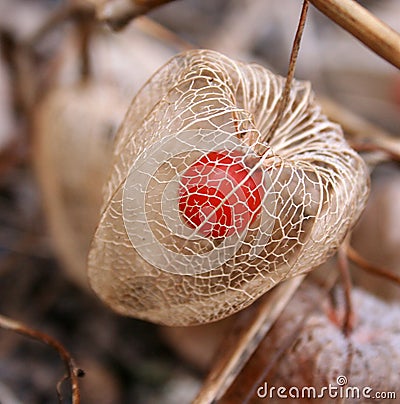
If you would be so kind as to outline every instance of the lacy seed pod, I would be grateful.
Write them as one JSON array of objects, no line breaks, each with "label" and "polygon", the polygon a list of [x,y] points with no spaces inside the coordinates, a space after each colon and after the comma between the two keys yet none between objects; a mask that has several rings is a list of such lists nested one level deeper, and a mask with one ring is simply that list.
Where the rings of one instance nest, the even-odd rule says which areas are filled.
[{"label": "lacy seed pod", "polygon": [[116,130],[122,119],[126,104],[125,100],[114,87],[103,83],[88,82],[67,87],[57,87],[50,91],[38,105],[35,111],[35,140],[34,161],[37,175],[41,188],[50,234],[57,253],[69,277],[83,287],[87,287],[86,261],[91,239],[96,228],[101,200],[101,188],[106,180],[111,163],[111,143]]},{"label": "lacy seed pod", "polygon": [[323,116],[308,83],[294,81],[280,127],[271,134],[270,129],[275,119],[285,80],[260,66],[238,63],[214,51],[196,50],[176,56],[150,79],[133,101],[116,138],[112,171],[105,193],[101,217],[89,256],[89,277],[93,289],[107,304],[120,313],[168,325],[189,325],[216,321],[242,309],[284,279],[307,272],[327,259],[340,244],[363,210],[368,192],[368,174],[363,161],[347,144],[339,127]]}]

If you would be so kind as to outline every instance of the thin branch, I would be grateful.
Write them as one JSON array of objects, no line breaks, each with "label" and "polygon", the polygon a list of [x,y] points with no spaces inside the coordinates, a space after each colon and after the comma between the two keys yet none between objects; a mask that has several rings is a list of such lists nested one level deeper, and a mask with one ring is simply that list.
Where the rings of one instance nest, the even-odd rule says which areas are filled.
[{"label": "thin branch", "polygon": [[400,68],[400,34],[372,14],[354,0],[309,0],[316,8],[328,17],[362,42],[374,52],[398,68]]},{"label": "thin branch", "polygon": [[80,13],[76,15],[77,23],[77,29],[79,36],[79,40],[78,47],[79,45],[80,65],[81,81],[86,82],[90,78],[91,72],[90,47],[90,41],[93,29],[94,14],[89,13]]},{"label": "thin branch", "polygon": [[387,155],[387,159],[389,159],[400,162],[400,154],[395,151],[392,150],[387,148],[386,146],[372,143],[365,143],[349,142],[350,145],[355,151],[360,152],[382,152],[386,154]]},{"label": "thin branch", "polygon": [[141,16],[136,19],[134,23],[140,30],[148,35],[153,37],[175,47],[181,51],[196,49],[195,45],[183,39],[178,35],[172,31],[161,24],[150,18],[146,16]]},{"label": "thin branch", "polygon": [[294,294],[304,279],[306,275],[301,275],[288,280],[276,287],[260,300],[259,304],[248,326],[240,333],[237,338],[234,334],[235,342],[231,349],[227,349],[222,357],[215,365],[208,376],[193,404],[209,404],[222,397],[225,393],[233,381],[243,368],[262,340],[283,311]]},{"label": "thin branch", "polygon": [[340,124],[342,127],[350,144],[358,151],[380,151],[385,152],[391,158],[395,160],[400,160],[400,139],[396,136],[373,124],[361,116],[340,105],[331,99],[325,98],[319,98],[318,102],[322,107],[323,112],[327,115],[329,119]]},{"label": "thin branch", "polygon": [[303,34],[304,28],[306,22],[308,7],[308,0],[304,0],[298,25],[293,44],[291,52],[289,66],[285,84],[283,91],[282,96],[280,100],[277,114],[268,132],[265,137],[265,141],[276,131],[280,124],[284,113],[289,101],[290,92],[294,76],[297,59],[300,48],[301,40]]},{"label": "thin branch", "polygon": [[17,118],[21,118],[20,122],[22,123],[30,111],[30,106],[36,92],[36,81],[32,78],[33,66],[33,56],[29,48],[26,48],[18,42],[16,38],[11,33],[1,30],[0,35],[0,45],[2,49],[2,55],[5,62],[7,63],[12,85],[12,93],[14,112]]},{"label": "thin branch", "polygon": [[8,75],[11,79],[12,87],[11,85],[12,93],[12,100],[14,108],[14,111],[21,111],[21,103],[18,85],[17,65],[16,54],[17,48],[17,44],[16,39],[12,33],[7,31],[0,28],[0,56],[5,67],[6,66],[8,71]]},{"label": "thin branch", "polygon": [[[263,382],[269,378],[270,371],[274,369],[279,362],[290,349],[302,330],[307,324],[310,317],[321,308],[322,300],[318,300],[310,301],[305,310],[292,320],[292,331],[283,337],[278,345],[267,356],[269,358],[260,362],[257,360],[263,357],[267,358],[264,354],[263,350],[268,346],[268,336],[264,338],[255,352],[252,357],[258,362],[256,370],[250,362],[242,372],[238,379],[221,399],[221,403],[227,403],[232,401],[233,394],[235,394],[236,401],[245,404],[252,402],[252,398],[256,390]],[[327,297],[330,292],[337,282],[338,275],[337,271],[330,271],[318,285],[322,292],[321,297]],[[238,398],[235,391],[241,380],[247,379],[250,374],[253,380],[249,387],[246,385],[247,394],[241,395]],[[271,332],[280,327],[283,320],[281,315],[271,329]]]},{"label": "thin branch", "polygon": [[97,16],[100,20],[106,22],[113,30],[119,30],[125,27],[132,19],[145,14],[158,7],[164,4],[169,3],[176,0],[107,0],[109,1],[98,2],[97,9],[96,7]]},{"label": "thin branch", "polygon": [[[85,374],[81,369],[77,368],[72,357],[62,344],[52,337],[44,333],[30,328],[25,325],[7,317],[0,315],[0,328],[7,330],[13,331],[17,333],[31,338],[49,346],[56,350],[63,361],[67,372],[65,379],[71,379],[72,397],[72,404],[80,404],[80,392],[78,378],[83,376]],[[60,400],[59,383],[57,389],[57,394]]]},{"label": "thin branch", "polygon": [[321,106],[323,111],[328,117],[329,119],[338,123],[343,127],[344,131],[357,141],[363,141],[367,140],[371,142],[378,138],[380,142],[389,147],[395,146],[400,154],[400,144],[399,137],[395,134],[390,133],[382,128],[370,122],[360,115],[343,106],[337,102],[325,97],[318,97],[318,102]]},{"label": "thin branch", "polygon": [[[303,330],[307,322],[307,317],[316,309],[313,306],[313,310],[309,310],[306,314],[304,314],[298,323],[293,332],[286,336],[276,351],[275,351],[270,360],[260,374],[256,377],[255,381],[248,390],[246,396],[241,400],[242,404],[246,404],[250,403],[258,386],[262,385],[264,381],[268,379],[269,374],[273,368],[277,365],[292,347],[296,340]],[[257,352],[254,354],[257,355]]]},{"label": "thin branch", "polygon": [[338,249],[338,265],[342,281],[343,287],[345,294],[345,313],[342,326],[343,332],[346,336],[349,335],[353,328],[354,324],[354,312],[353,308],[351,290],[352,292],[352,283],[350,273],[348,258],[346,250],[347,241]]},{"label": "thin branch", "polygon": [[389,280],[395,283],[400,286],[400,276],[396,273],[385,268],[380,267],[373,264],[364,258],[356,251],[349,245],[346,251],[348,258],[354,263],[361,268],[365,270],[373,275],[379,276]]}]

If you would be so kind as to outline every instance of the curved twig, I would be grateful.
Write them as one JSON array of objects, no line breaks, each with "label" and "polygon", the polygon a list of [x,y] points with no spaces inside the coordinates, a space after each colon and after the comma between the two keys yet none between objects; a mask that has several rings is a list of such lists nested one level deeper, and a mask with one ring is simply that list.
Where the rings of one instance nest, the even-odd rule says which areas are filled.
[{"label": "curved twig", "polygon": [[[60,382],[64,381],[66,379],[71,379],[72,397],[72,404],[80,404],[80,392],[78,378],[84,376],[84,371],[79,368],[75,365],[74,361],[69,352],[65,349],[63,345],[54,338],[42,332],[32,329],[21,323],[0,314],[0,328],[6,329],[31,338],[49,346],[56,350],[63,361],[67,372],[65,377]],[[61,396],[59,386],[60,388],[60,383],[57,384],[57,394],[60,402]]]},{"label": "curved twig", "polygon": [[290,91],[291,91],[292,83],[294,78],[295,68],[300,47],[302,37],[306,21],[309,3],[308,4],[308,0],[304,0],[303,3],[300,17],[292,48],[290,58],[289,64],[288,71],[282,97],[280,103],[277,115],[266,137],[267,138],[276,131],[280,124],[285,110],[288,104]]},{"label": "curved twig", "polygon": [[350,260],[361,268],[374,275],[382,277],[387,279],[395,283],[400,286],[400,275],[384,268],[378,266],[371,263],[360,255],[356,250],[349,245],[346,251],[347,255]]},{"label": "curved twig", "polygon": [[164,4],[169,3],[176,0],[108,0],[110,1],[97,2],[96,7],[97,15],[100,20],[106,22],[113,30],[119,30],[123,28],[133,19],[139,16],[143,15]]},{"label": "curved twig", "polygon": [[352,283],[350,273],[348,258],[346,251],[348,242],[344,242],[342,246],[339,248],[337,256],[338,258],[338,266],[342,280],[343,288],[345,295],[345,313],[342,328],[343,332],[346,336],[350,334],[354,326],[354,312],[352,300]]},{"label": "curved twig", "polygon": [[177,34],[163,25],[152,19],[146,16],[140,16],[135,19],[135,23],[136,27],[144,33],[171,46],[173,46],[181,51],[195,49],[197,46],[182,38]]},{"label": "curved twig", "polygon": [[400,141],[397,135],[388,132],[382,128],[370,122],[363,117],[334,101],[325,97],[318,98],[318,102],[322,107],[323,112],[327,115],[329,119],[338,123],[341,125],[350,142],[359,145],[365,145],[366,148],[372,146],[388,153],[397,158],[400,156]]}]

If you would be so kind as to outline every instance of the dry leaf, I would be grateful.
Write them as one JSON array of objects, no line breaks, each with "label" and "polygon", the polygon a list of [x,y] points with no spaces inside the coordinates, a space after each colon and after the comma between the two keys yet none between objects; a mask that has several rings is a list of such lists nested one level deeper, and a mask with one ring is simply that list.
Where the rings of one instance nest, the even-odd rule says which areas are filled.
[{"label": "dry leaf", "polygon": [[[354,289],[353,294],[356,320],[353,332],[347,338],[343,333],[341,327],[341,318],[328,301],[323,291],[307,281],[289,305],[268,336],[264,339],[246,367],[220,402],[224,403],[243,402],[250,397],[250,403],[265,402],[282,402],[277,396],[277,390],[272,391],[270,387],[285,387],[287,395],[290,388],[314,387],[318,393],[322,387],[331,385],[338,386],[338,377],[343,376],[348,380],[344,387],[372,388],[371,396],[377,391],[400,393],[398,381],[400,361],[400,310],[398,306],[387,304],[360,290]],[[266,383],[274,398],[257,397],[257,389]],[[326,393],[320,403],[330,403],[336,401]],[[287,398],[291,403],[314,402],[314,399],[306,400]],[[361,402],[365,401],[347,399],[346,403]],[[370,399],[366,401],[377,403],[382,401]],[[389,399],[384,402],[393,403],[398,401]],[[340,307],[344,307],[342,299]],[[260,392],[265,393],[265,387]]]}]

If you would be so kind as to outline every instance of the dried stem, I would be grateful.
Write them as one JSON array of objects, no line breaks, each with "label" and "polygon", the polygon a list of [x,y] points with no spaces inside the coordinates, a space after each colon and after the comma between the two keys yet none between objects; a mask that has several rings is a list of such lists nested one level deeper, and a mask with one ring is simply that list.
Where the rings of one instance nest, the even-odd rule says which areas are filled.
[{"label": "dried stem", "polygon": [[[80,404],[80,392],[78,378],[83,376],[85,374],[81,369],[77,368],[72,357],[62,344],[52,337],[44,333],[30,328],[23,324],[2,315],[0,315],[0,328],[6,329],[31,338],[49,346],[56,350],[63,361],[66,369],[67,375],[61,380],[67,379],[71,379],[72,395],[72,404]],[[61,403],[61,395],[59,389],[60,383],[57,386],[57,394]]]},{"label": "dried stem", "polygon": [[371,263],[363,257],[349,245],[346,250],[347,255],[350,260],[354,263],[361,268],[374,275],[382,277],[391,281],[395,283],[400,286],[400,276],[392,271],[388,270],[388,269],[377,266]]},{"label": "dried stem", "polygon": [[175,47],[181,51],[190,50],[194,49],[195,45],[183,39],[178,35],[172,31],[161,24],[146,16],[140,16],[135,21],[135,25],[143,32],[150,36],[167,43]]},{"label": "dried stem", "polygon": [[329,98],[323,97],[318,97],[318,102],[321,106],[324,113],[332,120],[340,124],[346,133],[356,140],[361,141],[367,140],[371,141],[379,137],[386,144],[391,145],[396,143],[400,152],[400,142],[397,136],[370,122],[363,117]]},{"label": "dried stem", "polygon": [[[305,326],[306,326],[309,319],[312,314],[320,309],[321,305],[321,300],[316,300],[302,313],[294,320],[293,331],[284,337],[279,345],[270,356],[267,363],[262,368],[259,374],[255,373],[253,374],[254,380],[245,397],[241,398],[241,403],[246,404],[251,402],[258,385],[259,387],[268,378],[269,374],[284,356],[291,348]],[[337,282],[338,273],[333,271],[326,276],[319,286],[328,295]],[[264,340],[258,349],[254,352],[253,357],[259,355],[268,342]],[[220,400],[224,403],[229,402],[230,391]],[[273,328],[279,327],[280,325],[281,318],[274,324]],[[246,373],[246,369],[242,372]]]},{"label": "dried stem", "polygon": [[289,66],[284,89],[279,105],[278,111],[276,116],[265,138],[267,139],[276,131],[280,124],[285,110],[288,104],[292,83],[294,77],[295,69],[296,64],[301,42],[302,37],[307,16],[308,6],[308,0],[304,0],[299,21],[292,48],[290,58]]},{"label": "dried stem", "polygon": [[400,154],[393,150],[387,148],[386,146],[382,145],[369,143],[365,143],[349,142],[350,145],[355,151],[360,152],[382,152],[386,154],[389,159],[396,161],[400,161]]},{"label": "dried stem", "polygon": [[[267,380],[270,372],[274,368],[290,349],[304,328],[307,322],[307,317],[316,309],[313,306],[313,310],[309,310],[307,313],[303,315],[294,331],[285,337],[278,349],[274,353],[267,365],[256,379],[249,390],[247,394],[242,401],[242,404],[246,404],[250,403],[258,386],[262,385],[263,381]],[[256,351],[255,355],[258,353]]]},{"label": "dried stem", "polygon": [[344,242],[338,251],[338,265],[342,281],[343,287],[345,294],[345,312],[342,329],[345,335],[349,335],[353,329],[354,321],[354,313],[351,294],[352,288],[352,283],[351,279],[348,259],[346,249],[347,242]]},{"label": "dried stem", "polygon": [[309,0],[316,8],[362,42],[373,51],[380,56],[398,68],[400,68],[400,34],[376,17],[354,0]]},{"label": "dried stem", "polygon": [[102,3],[97,9],[97,15],[100,20],[105,22],[110,25],[111,28],[117,30],[124,28],[132,19],[145,14],[158,7],[164,4],[174,1],[175,0],[109,0]]},{"label": "dried stem", "polygon": [[12,83],[11,90],[12,88],[12,100],[14,108],[14,111],[20,112],[22,108],[21,107],[22,104],[21,99],[20,89],[18,85],[17,62],[17,58],[16,54],[17,50],[17,43],[15,38],[10,32],[0,29],[0,53],[2,60],[7,67],[8,73]]},{"label": "dried stem", "polygon": [[318,101],[322,108],[323,112],[327,115],[329,119],[338,123],[341,125],[344,131],[352,141],[359,144],[362,143],[377,145],[381,149],[394,154],[400,156],[400,141],[398,137],[371,123],[368,120],[344,107],[332,100],[327,98],[319,98]]},{"label": "dried stem", "polygon": [[86,81],[90,78],[91,69],[90,54],[90,48],[89,50],[91,36],[93,27],[94,16],[92,14],[84,13],[79,13],[76,18],[77,20],[77,29],[79,36],[79,47],[80,63],[81,63],[80,70],[82,83]]},{"label": "dried stem", "polygon": [[243,401],[243,404],[249,403],[257,388],[257,386],[261,385],[263,381],[268,380],[268,376],[271,371],[279,362],[290,349],[293,345],[293,344],[301,333],[307,323],[308,319],[311,315],[319,306],[320,302],[315,302],[315,305],[309,309],[306,313],[301,313],[303,314],[300,320],[292,333],[287,336],[282,342],[278,349],[274,353],[274,354],[268,364],[259,375],[256,379],[252,386],[249,390],[247,395]]},{"label": "dried stem", "polygon": [[3,58],[7,65],[12,84],[12,93],[14,112],[18,118],[24,118],[29,115],[31,105],[36,93],[36,81],[32,78],[33,64],[33,56],[31,51],[18,43],[17,40],[11,33],[4,31],[0,31],[0,44]]},{"label": "dried stem", "polygon": [[226,350],[223,356],[215,365],[208,376],[193,404],[205,404],[211,403],[223,396],[230,385],[242,369],[248,360],[284,309],[304,279],[304,275],[290,279],[276,287],[261,299],[253,318],[250,323],[237,338],[231,349]]}]

